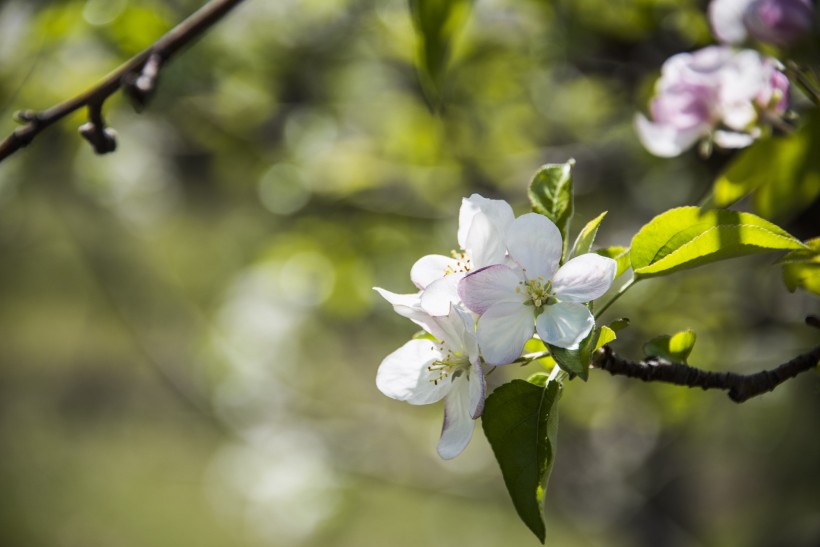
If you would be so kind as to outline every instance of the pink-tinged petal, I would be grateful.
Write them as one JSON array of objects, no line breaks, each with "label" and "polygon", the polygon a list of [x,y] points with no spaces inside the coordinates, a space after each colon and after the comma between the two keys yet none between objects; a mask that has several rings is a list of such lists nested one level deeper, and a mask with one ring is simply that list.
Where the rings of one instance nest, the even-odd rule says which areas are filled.
[{"label": "pink-tinged petal", "polygon": [[656,124],[651,122],[645,116],[638,114],[635,119],[635,128],[642,145],[653,155],[661,157],[676,157],[693,145],[702,137],[708,134],[711,127],[706,124],[698,125],[682,130],[671,125]]},{"label": "pink-tinged petal", "polygon": [[551,278],[557,269],[562,253],[562,240],[560,232],[556,225],[545,216],[534,213],[529,213],[516,218],[508,230],[507,239],[507,248],[510,255],[523,270],[527,280],[542,279],[544,283]]},{"label": "pink-tinged petal", "polygon": [[442,431],[437,449],[440,456],[444,459],[452,459],[461,453],[466,447],[471,439],[474,428],[474,421],[469,414],[469,393],[468,382],[460,379],[455,381],[453,388],[444,399],[444,419]]},{"label": "pink-tinged petal", "polygon": [[466,240],[464,248],[468,253],[472,263],[472,270],[503,262],[506,254],[506,247],[501,233],[484,213],[478,212],[473,218]]},{"label": "pink-tinged petal", "polygon": [[594,326],[594,318],[587,308],[581,304],[569,302],[560,302],[556,304],[545,306],[543,312],[536,319],[536,329],[540,338],[546,343],[569,349],[577,349],[581,341],[587,336]]},{"label": "pink-tinged petal", "polygon": [[458,241],[461,248],[468,249],[467,242],[468,235],[474,216],[480,212],[484,213],[499,232],[503,234],[514,219],[514,214],[509,204],[503,200],[495,200],[486,198],[474,193],[471,197],[463,199],[459,215]]},{"label": "pink-tinged petal", "polygon": [[452,383],[449,377],[438,382],[439,372],[428,370],[435,360],[439,360],[443,357],[437,350],[434,344],[428,340],[411,340],[385,358],[380,365],[377,373],[376,382],[378,389],[386,396],[415,405],[430,404],[440,400],[452,389]]},{"label": "pink-tinged petal", "polygon": [[561,267],[555,275],[552,282],[552,289],[560,301],[573,302],[588,302],[596,299],[603,295],[610,287],[615,278],[617,271],[617,262],[611,258],[603,257],[594,253],[590,253],[581,255],[570,260]]},{"label": "pink-tinged petal", "polygon": [[457,268],[456,264],[458,260],[442,255],[426,255],[415,262],[411,269],[410,276],[413,283],[420,289],[424,289],[432,282],[445,276],[446,271],[453,271]]},{"label": "pink-tinged petal", "polygon": [[486,383],[482,368],[478,362],[472,364],[469,374],[469,411],[472,418],[476,419],[482,415],[486,396]]},{"label": "pink-tinged petal", "polygon": [[504,265],[493,265],[470,273],[461,280],[458,286],[458,292],[464,305],[473,312],[480,314],[484,313],[490,306],[500,302],[515,302],[520,304],[526,299],[519,293],[523,280],[520,272]]},{"label": "pink-tinged petal", "polygon": [[446,276],[431,283],[421,293],[420,301],[422,309],[432,316],[444,316],[450,313],[451,305],[459,304],[461,301],[458,291],[458,285],[460,280],[464,277],[464,273],[454,273]]},{"label": "pink-tinged petal", "polygon": [[534,330],[533,307],[523,305],[523,302],[501,302],[490,307],[478,320],[476,334],[480,350],[485,362],[491,365],[500,365],[509,364],[520,356],[524,348],[525,343],[532,337]]}]

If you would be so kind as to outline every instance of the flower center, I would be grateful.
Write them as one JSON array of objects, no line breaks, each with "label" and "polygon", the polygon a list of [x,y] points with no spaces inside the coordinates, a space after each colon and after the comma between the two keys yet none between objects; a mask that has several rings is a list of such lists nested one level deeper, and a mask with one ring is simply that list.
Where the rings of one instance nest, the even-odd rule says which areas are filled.
[{"label": "flower center", "polygon": [[553,292],[551,282],[543,283],[543,278],[519,282],[519,286],[516,287],[516,293],[523,294],[525,297],[524,305],[532,306],[539,311],[543,309],[543,306],[550,305],[557,303],[558,301]]},{"label": "flower center", "polygon": [[464,353],[447,348],[443,343],[437,348],[444,358],[435,361],[427,367],[428,371],[434,374],[431,380],[436,385],[449,378],[453,381],[460,376],[469,370],[470,364],[468,356]]},{"label": "flower center", "polygon": [[465,251],[458,252],[454,250],[451,251],[451,255],[456,261],[455,265],[451,264],[447,266],[444,271],[444,276],[456,273],[465,273],[471,271],[472,267],[472,263],[470,258]]}]

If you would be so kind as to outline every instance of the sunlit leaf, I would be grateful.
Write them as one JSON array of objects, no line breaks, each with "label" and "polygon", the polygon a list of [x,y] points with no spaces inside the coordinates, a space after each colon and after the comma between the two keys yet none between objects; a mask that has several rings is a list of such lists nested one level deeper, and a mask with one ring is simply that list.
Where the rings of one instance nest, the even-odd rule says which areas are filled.
[{"label": "sunlit leaf", "polygon": [[656,337],[645,344],[643,348],[644,354],[648,357],[659,357],[673,362],[686,363],[696,341],[696,335],[694,331],[690,330],[685,330],[672,335],[664,335]]},{"label": "sunlit leaf", "polygon": [[564,252],[568,246],[567,242],[569,223],[574,212],[573,193],[573,183],[571,170],[576,162],[571,159],[567,162],[562,164],[547,164],[541,167],[532,179],[528,193],[533,210],[548,217],[559,228],[564,244]]},{"label": "sunlit leaf", "polygon": [[608,212],[603,212],[597,217],[586,224],[579,234],[569,254],[568,258],[572,258],[579,255],[589,253],[594,242],[600,223]]},{"label": "sunlit leaf", "polygon": [[482,419],[483,429],[501,469],[505,483],[517,512],[522,520],[543,544],[547,535],[543,515],[543,506],[547,483],[555,458],[558,421],[557,405],[562,389],[560,382],[549,382],[542,388],[523,380],[513,380],[495,390],[486,400]]},{"label": "sunlit leaf", "polygon": [[682,207],[667,211],[656,217],[643,227],[632,240],[630,256],[636,278],[663,275],[726,259],[775,250],[790,250],[806,248],[801,242],[776,225],[752,214],[726,210],[703,210],[697,207]]},{"label": "sunlit leaf", "polygon": [[616,278],[620,276],[631,266],[629,248],[618,246],[612,246],[606,248],[597,250],[596,253],[603,256],[616,260],[617,264]]},{"label": "sunlit leaf", "polygon": [[820,296],[820,236],[806,242],[808,249],[789,252],[781,261],[783,265],[783,276],[785,284],[790,292],[795,292],[799,287]]},{"label": "sunlit leaf", "polygon": [[797,132],[787,137],[772,137],[761,139],[739,154],[719,176],[714,183],[711,196],[712,204],[717,207],[725,207],[756,191],[754,203],[758,213],[767,218],[785,217],[801,210],[813,202],[820,193],[820,155],[816,153],[820,148],[820,116],[816,113],[808,117],[807,121]]}]

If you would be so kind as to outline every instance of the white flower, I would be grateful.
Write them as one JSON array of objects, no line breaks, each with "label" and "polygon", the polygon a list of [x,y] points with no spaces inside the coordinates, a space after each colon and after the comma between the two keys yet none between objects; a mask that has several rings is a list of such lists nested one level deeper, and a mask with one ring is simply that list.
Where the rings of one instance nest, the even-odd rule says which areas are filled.
[{"label": "white flower", "polygon": [[594,317],[583,303],[601,297],[609,288],[615,277],[617,265],[614,260],[590,253],[573,258],[558,269],[562,251],[562,239],[558,229],[548,218],[531,212],[514,220],[507,233],[506,248],[517,266],[493,265],[471,273],[463,278],[457,289],[465,306],[480,315],[476,333],[478,344],[485,362],[492,365],[500,365],[510,363],[520,356],[525,344],[536,332],[545,343],[574,350],[594,326]]},{"label": "white flower", "polygon": [[473,316],[464,310],[453,306],[447,316],[432,317],[422,310],[417,295],[399,295],[380,289],[375,289],[393,305],[397,312],[420,325],[438,340],[416,339],[408,342],[385,358],[378,369],[376,381],[378,389],[389,397],[416,405],[429,404],[444,400],[444,423],[437,449],[440,456],[445,459],[453,458],[462,452],[471,439],[474,427],[474,420],[480,416],[483,410],[486,387],[475,336]]},{"label": "white flower", "polygon": [[421,291],[421,307],[433,316],[442,316],[448,314],[451,304],[459,304],[457,286],[460,279],[470,271],[493,264],[504,263],[505,257],[504,234],[515,217],[509,204],[502,200],[491,200],[474,193],[470,198],[463,198],[459,216],[458,241],[461,251],[453,253],[453,257],[438,255],[427,255],[418,260],[411,269],[411,279]]}]

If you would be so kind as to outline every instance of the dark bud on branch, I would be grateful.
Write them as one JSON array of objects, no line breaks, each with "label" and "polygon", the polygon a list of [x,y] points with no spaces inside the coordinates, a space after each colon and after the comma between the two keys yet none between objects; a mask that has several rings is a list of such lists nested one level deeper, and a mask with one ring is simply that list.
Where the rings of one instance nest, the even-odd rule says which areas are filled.
[{"label": "dark bud on branch", "polygon": [[89,106],[89,122],[82,125],[79,129],[80,135],[88,141],[93,147],[95,152],[100,155],[115,151],[117,146],[116,133],[113,129],[106,127],[101,110],[103,105],[99,104],[93,104]]},{"label": "dark bud on branch", "polygon": [[135,108],[139,111],[146,106],[156,88],[158,78],[162,62],[162,57],[157,53],[152,53],[142,67],[140,71],[127,73],[123,77],[122,83],[124,92],[131,100]]}]

